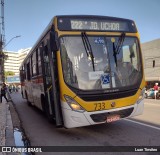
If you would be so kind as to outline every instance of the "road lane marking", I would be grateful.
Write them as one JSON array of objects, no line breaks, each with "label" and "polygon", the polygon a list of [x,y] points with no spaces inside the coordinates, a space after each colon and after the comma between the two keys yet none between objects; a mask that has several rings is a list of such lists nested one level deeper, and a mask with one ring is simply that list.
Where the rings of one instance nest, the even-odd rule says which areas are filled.
[{"label": "road lane marking", "polygon": [[155,129],[160,130],[160,128],[155,126],[150,125],[143,123],[131,120],[127,119],[124,119],[124,120],[134,123],[148,127]]}]

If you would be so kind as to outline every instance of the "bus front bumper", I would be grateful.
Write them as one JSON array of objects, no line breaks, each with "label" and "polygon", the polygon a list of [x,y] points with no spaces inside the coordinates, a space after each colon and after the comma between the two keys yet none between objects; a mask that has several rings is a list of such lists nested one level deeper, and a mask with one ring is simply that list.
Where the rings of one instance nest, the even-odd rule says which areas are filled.
[{"label": "bus front bumper", "polygon": [[62,112],[64,124],[64,127],[69,128],[79,127],[92,125],[106,123],[107,117],[111,116],[115,116],[116,115],[120,116],[120,119],[125,118],[131,117],[139,115],[143,113],[144,103],[143,99],[142,101],[133,105],[125,107],[113,109],[100,111],[88,112],[86,111],[81,113],[81,112],[74,111],[67,105],[68,104],[63,102],[62,105]]}]

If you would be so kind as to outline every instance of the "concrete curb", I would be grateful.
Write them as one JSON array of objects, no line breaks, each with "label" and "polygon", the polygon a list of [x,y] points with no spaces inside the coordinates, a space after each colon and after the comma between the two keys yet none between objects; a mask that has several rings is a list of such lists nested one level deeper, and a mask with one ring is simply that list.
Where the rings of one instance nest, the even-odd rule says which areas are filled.
[{"label": "concrete curb", "polygon": [[[10,108],[9,104],[13,104],[10,102],[8,104],[7,114],[6,119],[7,120],[6,123],[7,124],[6,128],[6,132],[5,137],[6,137],[5,146],[14,146],[15,148],[15,146],[14,131],[12,119],[11,115]],[[7,155],[18,155],[18,153],[12,153],[14,152],[10,153],[5,154]]]},{"label": "concrete curb", "polygon": [[[6,103],[3,98],[2,103],[0,103],[0,129],[1,133],[0,138],[0,146],[15,146],[14,134],[13,127],[12,119],[10,111],[9,104],[12,104],[12,102],[9,94],[7,94],[8,97],[7,98],[11,101],[7,103]],[[0,155],[8,155],[12,154],[13,155],[17,155],[17,153],[10,153],[0,152]]]},{"label": "concrete curb", "polygon": [[8,146],[15,146],[14,136],[13,125],[10,111],[9,107],[9,103],[8,106],[7,115],[7,119],[6,134],[6,140],[5,145]]},{"label": "concrete curb", "polygon": [[[0,102],[0,146],[5,146],[6,139],[5,135],[7,120],[6,121],[7,116],[7,106],[5,102],[4,104],[3,100],[1,104]],[[0,155],[6,155],[6,153],[4,153],[0,152]]]}]

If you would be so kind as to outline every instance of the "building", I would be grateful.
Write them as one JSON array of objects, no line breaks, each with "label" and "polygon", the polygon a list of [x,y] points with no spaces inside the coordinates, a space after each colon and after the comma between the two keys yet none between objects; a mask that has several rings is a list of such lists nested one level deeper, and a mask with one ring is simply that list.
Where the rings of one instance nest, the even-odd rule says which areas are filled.
[{"label": "building", "polygon": [[160,39],[157,39],[155,40],[141,44],[143,56],[144,64],[145,78],[147,82],[150,86],[151,87],[156,83],[154,82],[158,82],[160,86]]},{"label": "building", "polygon": [[5,59],[4,66],[4,70],[7,71],[11,71],[15,73],[15,75],[19,75],[19,68],[21,64],[21,63],[24,59],[31,49],[32,48],[28,48],[26,49],[22,49],[17,52],[9,51],[4,51],[5,54],[9,56],[8,57],[6,61]]}]

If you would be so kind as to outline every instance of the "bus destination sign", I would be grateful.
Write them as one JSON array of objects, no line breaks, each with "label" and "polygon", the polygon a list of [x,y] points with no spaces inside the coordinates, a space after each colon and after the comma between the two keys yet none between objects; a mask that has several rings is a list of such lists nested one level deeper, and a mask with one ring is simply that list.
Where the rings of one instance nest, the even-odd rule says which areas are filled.
[{"label": "bus destination sign", "polygon": [[135,32],[137,31],[135,26],[134,22],[126,20],[118,20],[112,19],[114,20],[108,19],[98,19],[80,18],[59,18],[58,21],[58,29],[61,30],[67,30],[65,31],[71,30],[80,31],[84,30],[93,31],[106,31],[129,32]]},{"label": "bus destination sign", "polygon": [[93,30],[108,31],[120,31],[124,30],[122,31],[127,30],[128,32],[128,29],[127,24],[120,22],[106,21],[108,22],[102,21],[90,21],[76,20],[72,20],[70,21],[71,23],[71,29],[74,30]]}]

